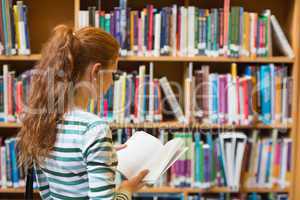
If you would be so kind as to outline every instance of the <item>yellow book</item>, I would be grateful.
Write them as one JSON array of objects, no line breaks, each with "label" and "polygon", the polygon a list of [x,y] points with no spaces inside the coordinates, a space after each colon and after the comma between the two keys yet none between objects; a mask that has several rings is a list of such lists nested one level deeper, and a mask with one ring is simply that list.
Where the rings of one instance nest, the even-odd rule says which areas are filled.
[{"label": "yellow book", "polygon": [[232,63],[231,68],[231,74],[233,79],[236,80],[237,78],[237,64],[236,63]]},{"label": "yellow book", "polygon": [[130,14],[130,49],[133,50],[134,42],[134,11],[131,11]]},{"label": "yellow book", "polygon": [[16,40],[17,48],[20,49],[20,32],[18,23],[19,19],[19,15],[18,6],[14,5],[16,6],[13,6],[14,21],[15,25],[15,30]]},{"label": "yellow book", "polygon": [[243,46],[244,54],[245,56],[249,56],[250,50],[250,42],[249,38],[250,32],[250,21],[249,14],[248,12],[244,12],[243,18],[244,22],[243,39]]}]

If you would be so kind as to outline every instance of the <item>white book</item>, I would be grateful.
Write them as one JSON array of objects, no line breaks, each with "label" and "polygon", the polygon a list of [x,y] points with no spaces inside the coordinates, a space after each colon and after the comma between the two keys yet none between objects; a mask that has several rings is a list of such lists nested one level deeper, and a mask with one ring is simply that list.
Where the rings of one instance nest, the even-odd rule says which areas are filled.
[{"label": "white book", "polygon": [[154,120],[154,96],[155,98],[154,93],[154,84],[153,80],[154,66],[153,62],[150,62],[149,69],[149,109],[148,120],[151,122],[155,121]]},{"label": "white book", "polygon": [[176,56],[177,54],[177,42],[178,42],[176,38],[177,28],[177,6],[175,3],[172,7],[172,20],[173,32],[171,33],[172,35],[170,39],[173,40],[173,46],[171,48],[172,56]]},{"label": "white book", "polygon": [[161,27],[161,15],[162,14],[159,13],[155,14],[154,34],[154,48],[153,55],[155,56],[159,56],[160,54],[160,43]]},{"label": "white book", "polygon": [[243,81],[245,81],[245,79],[241,78],[238,80],[239,82],[238,86],[239,85],[238,89],[239,95],[239,105],[238,103],[239,109],[239,120],[241,124],[246,124],[246,119],[244,118],[245,114],[244,102],[244,98],[246,98],[248,97],[244,97],[243,88]]},{"label": "white book", "polygon": [[219,137],[220,137],[221,150],[223,157],[223,162],[225,170],[225,175],[227,182],[227,184],[232,190],[237,191],[239,188],[240,177],[242,164],[246,142],[247,137],[242,133],[238,132],[224,132],[226,133],[222,133]]},{"label": "white book", "polygon": [[80,10],[79,12],[78,23],[78,27],[79,29],[84,27],[88,26],[88,24],[89,12],[86,10]]},{"label": "white book", "polygon": [[265,140],[262,140],[263,147],[262,148],[262,154],[261,158],[260,169],[259,169],[260,171],[258,179],[258,183],[259,187],[265,187],[266,185],[266,174],[267,176],[266,171],[267,166],[268,150],[268,139],[263,139]]},{"label": "white book", "polygon": [[141,37],[142,51],[138,53],[140,54],[143,55],[145,55],[146,51],[145,40],[144,42],[145,27],[145,13],[143,12],[141,12]]},{"label": "white book", "polygon": [[[118,97],[117,99],[116,95],[114,95],[113,100],[113,121],[117,122],[117,118],[118,102]],[[112,93],[117,94],[118,94],[118,84],[119,80],[115,80],[117,81],[114,81],[114,85],[113,86],[114,92]]]},{"label": "white book", "polygon": [[186,122],[185,118],[183,114],[183,112],[180,106],[178,101],[177,100],[173,91],[171,88],[170,84],[167,79],[168,78],[164,77],[159,80],[160,82],[160,84],[165,95],[169,104],[170,104],[172,110],[176,117],[179,122],[184,123]]},{"label": "white book", "polygon": [[281,159],[280,164],[280,170],[279,185],[282,189],[283,188],[287,186],[286,181],[287,165],[288,159],[288,155],[287,157],[288,153],[288,139],[284,139],[282,145]]},{"label": "white book", "polygon": [[137,121],[138,123],[143,122],[144,122],[144,94],[145,96],[144,92],[145,84],[144,82],[145,78],[145,66],[143,65],[139,67],[139,78],[138,95],[138,104]]},{"label": "white book", "polygon": [[180,40],[180,56],[186,56],[187,54],[187,30],[188,32],[187,27],[187,10],[184,6],[180,7],[181,20],[180,37],[181,35]]},{"label": "white book", "polygon": [[187,20],[188,18],[187,25],[188,23],[187,28],[188,36],[188,56],[194,56],[195,54],[195,7],[191,6],[189,6],[188,9],[188,14]]},{"label": "white book", "polygon": [[96,28],[100,28],[99,17],[100,19],[99,14],[99,13],[97,10],[95,13],[95,26]]},{"label": "white book", "polygon": [[145,132],[136,132],[126,143],[127,147],[117,152],[118,159],[118,163],[117,170],[127,178],[129,179],[135,177],[140,172],[146,169],[150,171],[144,179],[145,182],[151,184],[155,183],[174,163],[187,149],[184,144],[184,140],[177,138],[168,141],[165,145],[161,143],[161,141],[155,137]]},{"label": "white book", "polygon": [[190,122],[191,120],[192,115],[191,111],[192,113],[191,106],[191,97],[192,93],[191,95],[192,90],[191,92],[192,80],[190,78],[186,78],[184,84],[184,102],[185,114],[185,118],[187,122]]},{"label": "white book", "polygon": [[245,150],[246,144],[246,140],[247,140],[245,135],[239,135],[236,139],[236,148],[235,152],[236,152],[235,164],[235,168],[234,173],[235,171],[234,178],[234,187],[237,191],[239,188],[240,184],[240,180],[242,167],[242,163]]},{"label": "white book", "polygon": [[284,55],[289,57],[292,58],[294,57],[294,53],[292,48],[287,39],[275,16],[273,15],[271,15],[271,23],[275,34],[274,34],[277,41],[281,50],[284,54]]},{"label": "white book", "polygon": [[7,186],[7,179],[6,164],[6,151],[4,146],[2,146],[1,149],[1,186],[2,188],[6,188]]},{"label": "white book", "polygon": [[231,79],[228,85],[228,119],[230,124],[238,124],[238,112],[237,108],[238,104],[237,99],[238,98],[237,93],[236,78],[235,80],[232,76]]}]

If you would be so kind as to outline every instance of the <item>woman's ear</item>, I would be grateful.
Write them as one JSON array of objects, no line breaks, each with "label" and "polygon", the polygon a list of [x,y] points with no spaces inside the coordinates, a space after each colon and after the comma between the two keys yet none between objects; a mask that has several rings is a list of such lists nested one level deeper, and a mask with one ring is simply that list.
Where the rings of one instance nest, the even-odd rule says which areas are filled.
[{"label": "woman's ear", "polygon": [[101,68],[101,63],[96,63],[92,66],[91,71],[91,75],[93,80],[97,79],[99,75],[99,72]]}]

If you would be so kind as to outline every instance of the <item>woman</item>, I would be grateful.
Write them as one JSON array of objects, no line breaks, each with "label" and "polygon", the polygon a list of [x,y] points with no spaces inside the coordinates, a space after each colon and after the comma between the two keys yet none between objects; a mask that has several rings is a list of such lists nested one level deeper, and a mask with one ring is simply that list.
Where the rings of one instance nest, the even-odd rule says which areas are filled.
[{"label": "woman", "polygon": [[42,50],[42,56],[33,76],[30,99],[22,119],[23,125],[18,135],[18,147],[20,151],[20,159],[22,163],[34,164],[37,172],[39,189],[42,199],[131,199],[131,193],[136,191],[143,186],[142,181],[147,174],[146,170],[140,173],[137,177],[123,182],[117,190],[115,186],[115,170],[117,163],[115,151],[112,145],[112,137],[108,125],[97,116],[86,111],[89,99],[96,99],[101,97],[100,89],[104,93],[112,83],[112,73],[116,70],[119,47],[118,42],[110,35],[100,29],[88,27],[74,32],[68,26],[60,25],[54,29],[53,34]]}]

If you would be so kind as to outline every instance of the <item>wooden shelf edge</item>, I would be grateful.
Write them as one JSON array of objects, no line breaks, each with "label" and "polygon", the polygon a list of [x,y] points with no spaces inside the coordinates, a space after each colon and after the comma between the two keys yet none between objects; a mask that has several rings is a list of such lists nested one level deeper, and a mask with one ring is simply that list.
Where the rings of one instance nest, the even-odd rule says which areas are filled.
[{"label": "wooden shelf edge", "polygon": [[[124,57],[120,57],[119,61],[124,62],[134,62],[138,61],[145,62],[152,62],[150,61],[157,62],[225,62],[248,63],[294,63],[294,59],[292,59],[288,57],[281,56],[269,57],[259,57],[255,58],[245,57],[235,58],[223,57],[219,57],[197,56],[157,56],[159,57],[151,56],[128,56]],[[41,58],[41,54],[31,54],[33,55],[25,56],[8,56],[0,55],[0,61],[37,61]]]},{"label": "wooden shelf edge", "polygon": [[[138,193],[251,193],[249,192],[266,193],[272,192],[281,193],[287,193],[289,192],[289,188],[246,188],[248,189],[243,188],[237,191],[234,191],[228,188],[224,187],[214,187],[209,189],[191,188],[183,188],[165,187],[161,187],[155,188],[145,188],[141,189]],[[25,189],[23,188],[0,188],[0,193],[13,193],[15,194],[20,193],[24,193]],[[40,192],[37,190],[33,191],[37,194]]]},{"label": "wooden shelf edge", "polygon": [[38,61],[41,57],[41,55],[39,54],[31,54],[33,55],[23,56],[5,56],[1,55],[0,57],[0,61]]},{"label": "wooden shelf edge", "polygon": [[[289,124],[282,124],[266,125],[262,124],[248,125],[230,125],[208,124],[199,124],[201,123],[186,124],[170,121],[172,122],[167,122],[147,123],[149,122],[136,124],[132,123],[127,123],[123,124],[117,123],[109,123],[109,125],[112,129],[125,128],[144,128],[149,129],[153,128],[178,129],[184,128],[199,129],[291,129],[293,125]],[[18,123],[0,122],[0,128],[21,128],[22,124]]]}]

